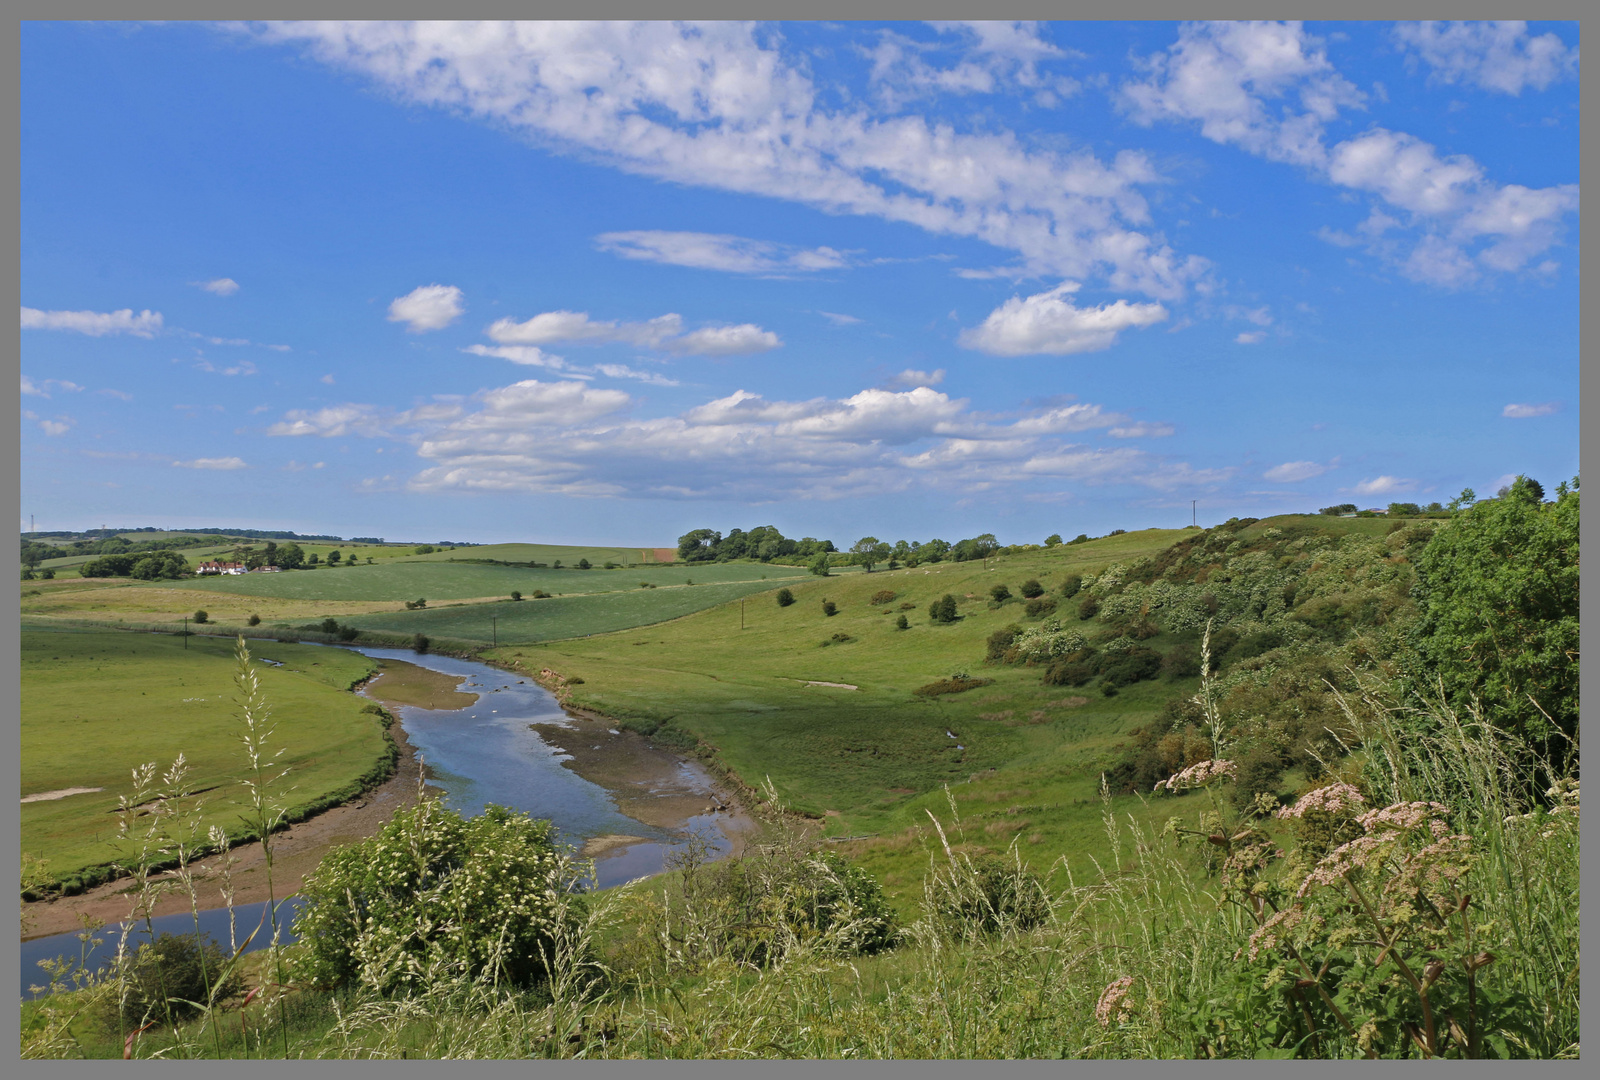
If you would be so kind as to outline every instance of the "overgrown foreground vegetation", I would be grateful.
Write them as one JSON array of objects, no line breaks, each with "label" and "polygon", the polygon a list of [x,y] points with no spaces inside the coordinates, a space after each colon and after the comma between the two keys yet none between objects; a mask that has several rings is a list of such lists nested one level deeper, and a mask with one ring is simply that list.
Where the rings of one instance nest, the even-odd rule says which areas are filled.
[{"label": "overgrown foreground vegetation", "polygon": [[[1352,744],[1327,781],[1275,813],[1295,824],[1294,841],[1280,848],[1226,797],[1237,767],[1221,755],[1177,773],[1162,790],[1202,804],[1199,829],[1154,830],[1105,810],[1115,865],[1029,867],[1014,845],[1003,858],[966,856],[955,800],[937,817],[919,918],[898,927],[874,880],[816,842],[767,788],[767,842],[742,859],[707,865],[692,846],[667,878],[597,894],[583,890],[584,869],[542,823],[505,811],[466,821],[426,800],[371,839],[328,860],[306,885],[301,944],[249,954],[162,941],[121,955],[105,974],[62,965],[47,973],[57,993],[23,1007],[23,1056],[226,1057],[1576,1057],[1579,1047],[1579,792],[1575,746],[1557,767],[1528,742],[1447,706],[1397,710],[1371,695],[1342,701]],[[196,888],[186,869],[208,843],[180,760],[161,778],[148,766],[123,801],[123,826],[142,851],[132,869],[134,917],[145,919],[163,888]],[[276,814],[271,717],[241,640],[238,696],[257,827],[268,837]],[[175,853],[177,876],[157,880],[147,866]],[[1215,717],[1209,684],[1200,705]]]}]

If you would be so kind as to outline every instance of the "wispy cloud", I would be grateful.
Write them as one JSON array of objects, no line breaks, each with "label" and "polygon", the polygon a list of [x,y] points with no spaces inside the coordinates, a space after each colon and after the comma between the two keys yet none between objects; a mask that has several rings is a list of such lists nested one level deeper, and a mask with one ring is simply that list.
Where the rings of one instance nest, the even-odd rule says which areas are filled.
[{"label": "wispy cloud", "polygon": [[214,458],[199,458],[187,461],[172,461],[173,466],[192,469],[230,471],[248,468],[247,463],[237,456]]},{"label": "wispy cloud", "polygon": [[162,314],[147,309],[136,315],[130,308],[107,313],[88,311],[45,311],[23,306],[21,310],[21,329],[66,330],[97,337],[118,334],[128,334],[145,338],[152,337],[163,330]]},{"label": "wispy cloud", "polygon": [[913,389],[920,386],[931,387],[941,385],[946,375],[946,370],[941,368],[930,372],[908,368],[900,372],[885,382],[883,388],[893,390]]},{"label": "wispy cloud", "polygon": [[1395,494],[1407,492],[1415,487],[1414,480],[1385,475],[1381,475],[1374,478],[1361,481],[1350,490],[1359,495],[1372,495]]},{"label": "wispy cloud", "polygon": [[543,346],[552,344],[585,345],[623,344],[683,355],[713,356],[752,355],[779,347],[782,343],[778,335],[753,324],[712,326],[685,332],[681,317],[674,313],[639,322],[594,320],[585,312],[559,310],[540,314],[520,323],[510,318],[501,318],[486,329],[487,336],[502,345]]},{"label": "wispy cloud", "polygon": [[1579,51],[1576,46],[1569,49],[1554,32],[1532,37],[1524,20],[1510,20],[1495,22],[1430,22],[1400,23],[1392,32],[1413,65],[1420,59],[1430,69],[1430,81],[1449,85],[1464,84],[1518,97],[1526,87],[1543,90],[1558,80],[1578,77]]},{"label": "wispy cloud", "polygon": [[1336,467],[1337,459],[1327,464],[1310,461],[1297,461],[1287,462],[1270,468],[1262,474],[1264,479],[1277,483],[1294,483],[1316,478]]},{"label": "wispy cloud", "polygon": [[1507,418],[1533,418],[1551,415],[1559,411],[1559,405],[1556,401],[1536,404],[1526,403],[1513,403],[1505,405],[1501,415]]},{"label": "wispy cloud", "polygon": [[629,259],[734,273],[768,276],[785,276],[837,269],[848,266],[848,254],[826,246],[806,248],[725,234],[642,230],[603,233],[595,238],[598,249]]},{"label": "wispy cloud", "polygon": [[191,282],[194,286],[215,295],[225,297],[233,295],[239,291],[240,285],[228,276],[211,280]]}]

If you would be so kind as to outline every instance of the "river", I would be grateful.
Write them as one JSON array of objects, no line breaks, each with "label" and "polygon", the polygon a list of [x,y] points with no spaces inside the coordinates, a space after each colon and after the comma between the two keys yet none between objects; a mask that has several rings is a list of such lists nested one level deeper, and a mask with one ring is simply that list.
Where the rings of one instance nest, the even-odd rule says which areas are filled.
[{"label": "river", "polygon": [[[739,812],[704,812],[717,801],[713,777],[701,766],[652,745],[646,737],[615,728],[603,720],[575,719],[566,713],[553,695],[528,677],[472,661],[408,650],[350,647],[372,659],[408,662],[459,679],[458,692],[477,695],[473,704],[452,711],[390,704],[415,752],[426,762],[430,786],[440,789],[445,806],[472,817],[492,802],[553,821],[563,841],[593,850],[596,888],[607,888],[660,872],[668,855],[694,832],[704,837],[716,858],[729,854],[752,824]],[[31,998],[30,985],[47,981],[37,961],[56,956],[79,957],[80,941],[70,932],[26,941],[21,944],[21,993]],[[226,909],[201,913],[201,928],[226,946],[230,939]],[[235,908],[239,940],[246,938],[264,916],[264,903]],[[121,926],[111,925],[99,933],[104,943],[90,954],[90,966],[98,966],[114,954]],[[193,931],[193,918],[186,913],[154,919],[157,934]],[[270,943],[270,930],[262,930],[251,944],[252,951]],[[149,939],[142,925],[129,935],[130,947]],[[363,694],[381,699],[381,679]],[[284,922],[292,918],[293,898],[279,913]]]}]

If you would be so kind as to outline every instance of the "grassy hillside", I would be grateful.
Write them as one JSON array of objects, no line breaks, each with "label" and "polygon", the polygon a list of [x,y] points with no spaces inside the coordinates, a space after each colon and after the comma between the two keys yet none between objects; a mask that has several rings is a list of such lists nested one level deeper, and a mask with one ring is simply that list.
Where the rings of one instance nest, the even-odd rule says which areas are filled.
[{"label": "grassy hillside", "polygon": [[[129,791],[130,770],[151,760],[164,770],[180,752],[189,760],[193,789],[207,789],[204,823],[214,822],[237,834],[245,795],[234,705],[232,642],[224,640],[176,637],[108,632],[23,632],[21,659],[21,792],[23,797],[78,787],[104,789],[21,806],[21,850],[48,861],[46,870],[59,881],[121,856],[113,813],[119,795]],[[278,723],[275,745],[289,748],[281,762],[293,771],[291,806],[304,807],[340,792],[350,798],[360,780],[388,760],[389,747],[377,720],[348,688],[371,672],[373,663],[352,651],[256,642],[256,654],[282,666],[262,665],[262,680]]]}]

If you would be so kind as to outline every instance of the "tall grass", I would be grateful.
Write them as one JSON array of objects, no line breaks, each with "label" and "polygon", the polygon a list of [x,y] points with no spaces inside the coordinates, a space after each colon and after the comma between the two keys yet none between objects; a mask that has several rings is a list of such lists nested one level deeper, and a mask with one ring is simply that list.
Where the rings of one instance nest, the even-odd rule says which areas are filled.
[{"label": "tall grass", "polygon": [[[297,1020],[288,995],[280,999],[271,1051],[296,1058],[488,1057],[813,1058],[1577,1057],[1579,1049],[1578,794],[1576,747],[1563,775],[1476,713],[1458,714],[1437,701],[1395,709],[1373,690],[1343,702],[1355,740],[1329,770],[1364,798],[1366,838],[1333,850],[1285,840],[1286,824],[1239,815],[1228,798],[1188,796],[1166,827],[1116,810],[1103,790],[1104,821],[1113,854],[1109,862],[1030,867],[1014,844],[1003,858],[973,859],[955,803],[932,823],[921,913],[892,950],[859,956],[847,932],[801,933],[780,907],[754,905],[775,945],[754,951],[727,946],[753,925],[747,912],[735,920],[700,865],[683,864],[665,892],[646,882],[586,898],[581,916],[561,920],[547,981],[524,991],[448,972],[409,995],[300,993]],[[211,1000],[201,1021],[127,1043],[132,1054],[232,1054],[219,1035],[226,1003]],[[742,880],[774,880],[818,861],[803,832],[774,833],[770,852]],[[24,1053],[64,1057],[82,1051],[59,1021],[24,1034]],[[1427,828],[1385,834],[1372,824],[1416,809]],[[625,924],[648,929],[644,958],[618,946]],[[1272,930],[1273,914],[1306,910],[1300,936]],[[1356,898],[1381,897],[1370,920],[1336,890],[1346,884]],[[1424,911],[1446,893],[1461,900],[1454,911]],[[1210,783],[1228,783],[1225,768],[1196,772]],[[1375,853],[1356,870],[1350,853]]]}]

